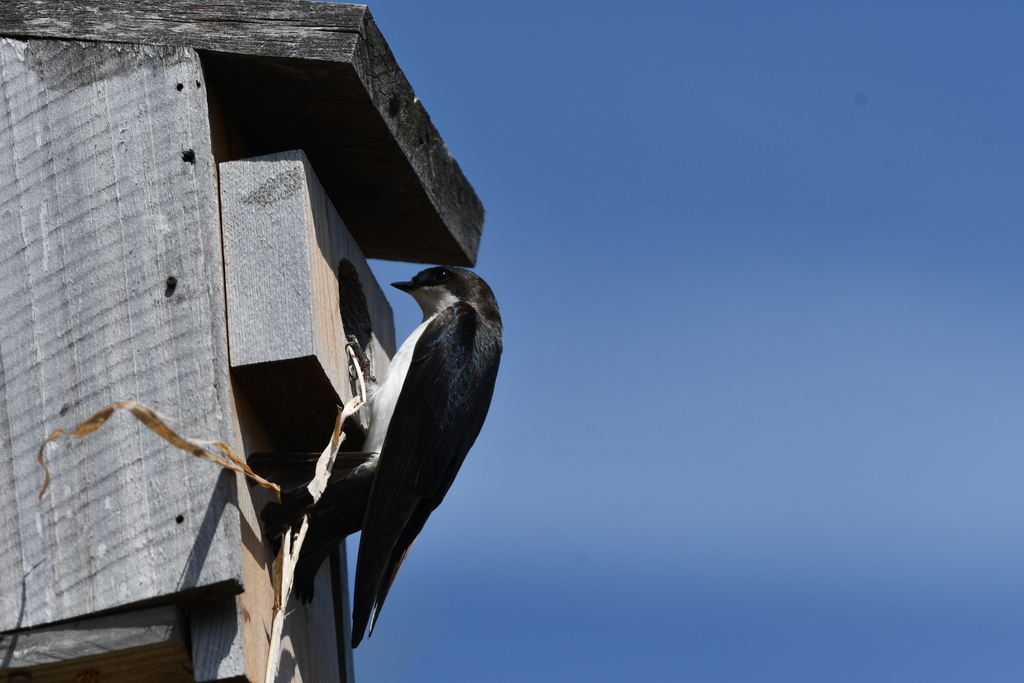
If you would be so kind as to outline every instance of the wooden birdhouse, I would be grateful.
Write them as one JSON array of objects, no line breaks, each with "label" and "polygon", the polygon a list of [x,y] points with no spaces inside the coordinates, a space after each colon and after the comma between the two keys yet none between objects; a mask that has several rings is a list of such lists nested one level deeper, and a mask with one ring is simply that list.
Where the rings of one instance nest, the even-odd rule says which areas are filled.
[{"label": "wooden birdhouse", "polygon": [[[133,400],[193,425],[179,425],[181,433],[233,442],[241,451],[320,451],[330,438],[337,407],[354,392],[345,351],[346,334],[358,338],[379,377],[396,347],[391,310],[364,258],[473,265],[481,233],[483,208],[397,64],[365,6],[296,0],[111,0],[106,2],[5,0],[0,9],[0,681],[263,681],[271,607],[271,551],[257,516],[268,496],[239,476],[173,449],[128,415],[116,415],[90,437],[48,445],[44,456],[52,478],[47,496],[39,498],[45,475],[35,453],[51,430],[72,427],[111,402]],[[278,681],[352,681],[344,547],[321,570],[313,604],[291,606]]]}]

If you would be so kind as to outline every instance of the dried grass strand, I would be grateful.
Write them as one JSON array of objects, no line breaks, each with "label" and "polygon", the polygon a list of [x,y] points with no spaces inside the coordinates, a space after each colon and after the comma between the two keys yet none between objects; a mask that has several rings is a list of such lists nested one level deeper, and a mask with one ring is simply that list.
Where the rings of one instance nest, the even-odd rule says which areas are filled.
[{"label": "dried grass strand", "polygon": [[[280,493],[279,486],[261,477],[251,470],[245,461],[231,445],[222,441],[195,441],[183,438],[165,423],[175,419],[163,415],[148,406],[132,401],[123,401],[110,404],[94,414],[81,423],[70,432],[60,429],[54,430],[41,445],[37,454],[37,460],[44,470],[45,476],[44,483],[39,494],[40,499],[46,495],[52,477],[43,457],[46,444],[61,438],[81,438],[101,428],[116,410],[126,410],[153,432],[172,445],[181,450],[229,470],[241,473],[262,486],[272,490],[279,499]],[[208,445],[219,451],[222,455],[213,452],[200,444]]]}]

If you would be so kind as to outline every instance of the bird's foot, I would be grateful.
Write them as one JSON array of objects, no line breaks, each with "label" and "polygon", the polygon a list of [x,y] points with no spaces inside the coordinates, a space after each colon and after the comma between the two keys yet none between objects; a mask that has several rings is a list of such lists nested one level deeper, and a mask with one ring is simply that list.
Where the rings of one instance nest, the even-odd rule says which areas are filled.
[{"label": "bird's foot", "polygon": [[[359,370],[362,374],[364,382],[368,386],[376,384],[377,381],[373,373],[369,358],[354,335],[347,335],[347,346],[353,358],[359,365]],[[358,379],[356,367],[350,365],[350,377],[354,382]]]}]

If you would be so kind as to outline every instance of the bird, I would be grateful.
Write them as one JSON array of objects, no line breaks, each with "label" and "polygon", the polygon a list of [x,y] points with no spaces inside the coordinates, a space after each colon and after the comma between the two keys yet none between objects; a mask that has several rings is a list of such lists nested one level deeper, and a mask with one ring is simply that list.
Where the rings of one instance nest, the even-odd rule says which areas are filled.
[{"label": "bird", "polygon": [[[502,351],[502,322],[497,302],[489,285],[472,271],[451,265],[424,269],[408,281],[391,285],[411,295],[422,308],[423,320],[396,352],[382,380],[367,389],[368,430],[353,442],[357,452],[339,454],[327,489],[315,505],[304,486],[284,494],[281,503],[270,503],[260,512],[266,532],[273,537],[292,525],[300,514],[309,513],[309,529],[295,571],[295,592],[306,603],[312,599],[314,578],[322,562],[348,535],[362,530],[357,558],[352,607],[352,647],[359,646],[368,625],[371,634],[389,590],[411,546],[433,510],[440,505],[481,430],[490,406]],[[308,480],[318,454],[255,453],[248,460],[256,471]]]},{"label": "bird", "polygon": [[397,351],[380,384],[368,399],[370,423],[363,450],[379,453],[372,482],[359,545],[353,596],[352,647],[359,646],[368,623],[371,634],[393,581],[410,548],[431,513],[442,502],[483,425],[490,406],[502,351],[502,320],[493,291],[482,278],[465,268],[438,266],[421,271],[409,281],[391,284],[415,298],[423,313],[423,321]]}]

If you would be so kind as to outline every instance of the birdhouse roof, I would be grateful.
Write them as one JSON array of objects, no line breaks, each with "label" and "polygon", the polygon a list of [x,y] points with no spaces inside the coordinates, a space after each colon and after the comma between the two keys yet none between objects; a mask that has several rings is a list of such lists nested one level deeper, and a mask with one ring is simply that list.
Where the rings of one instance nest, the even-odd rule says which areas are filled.
[{"label": "birdhouse roof", "polygon": [[304,150],[346,225],[367,257],[407,261],[472,265],[476,259],[484,214],[483,205],[448,149],[399,66],[366,6],[301,0],[220,0],[216,3],[181,0],[107,0],[103,2],[7,0],[0,6],[0,35],[193,47],[200,54],[208,83],[244,141],[248,153],[254,156],[293,149]]}]

